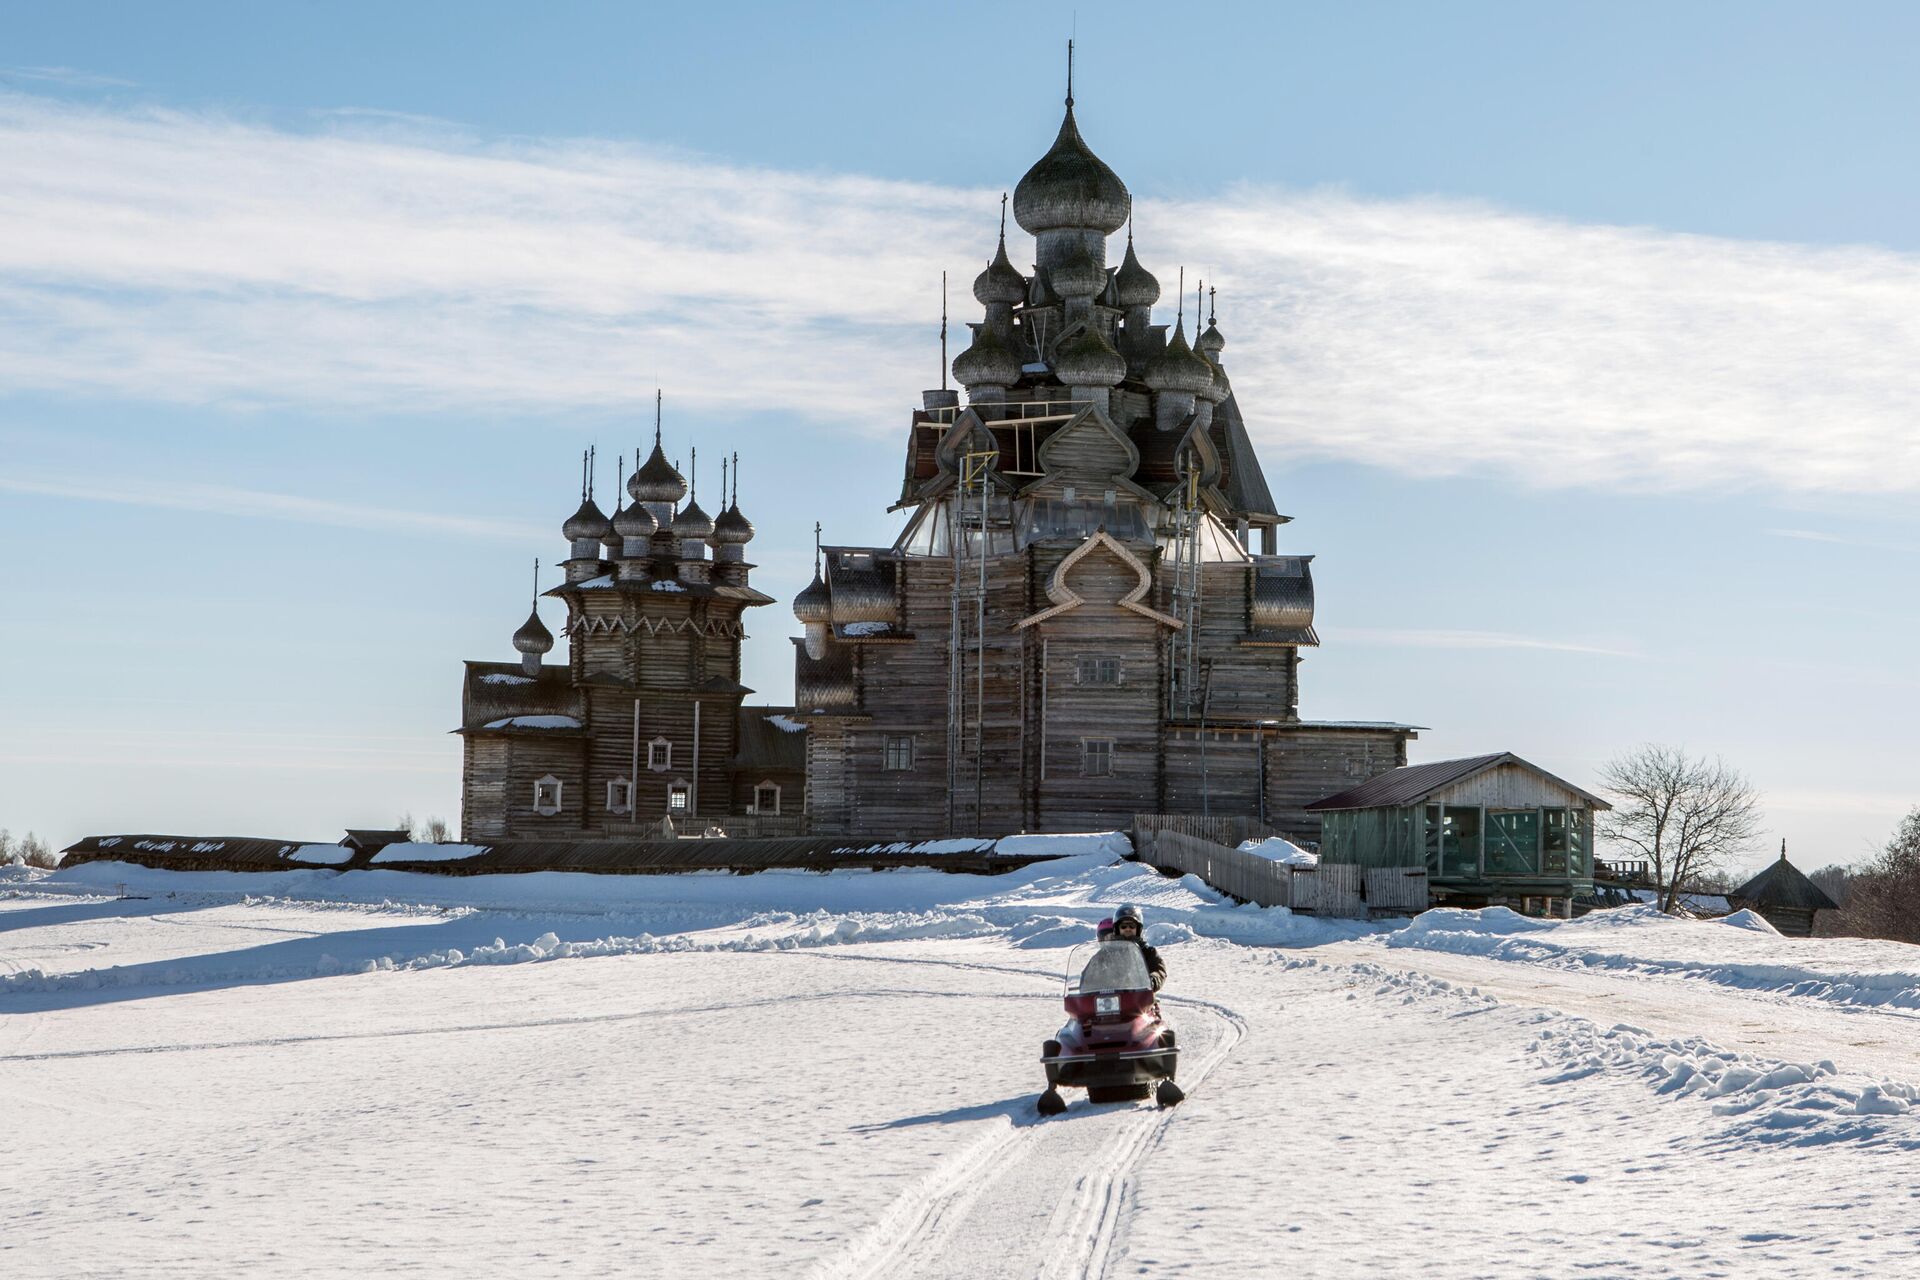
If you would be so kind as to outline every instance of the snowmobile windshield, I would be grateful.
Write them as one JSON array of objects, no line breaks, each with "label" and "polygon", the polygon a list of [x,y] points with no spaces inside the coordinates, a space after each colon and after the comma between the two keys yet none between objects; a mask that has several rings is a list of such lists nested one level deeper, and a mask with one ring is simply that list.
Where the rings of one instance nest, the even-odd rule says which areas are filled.
[{"label": "snowmobile windshield", "polygon": [[1142,950],[1137,944],[1115,940],[1099,944],[1086,961],[1076,980],[1069,980],[1069,994],[1117,991],[1150,990],[1151,981]]}]

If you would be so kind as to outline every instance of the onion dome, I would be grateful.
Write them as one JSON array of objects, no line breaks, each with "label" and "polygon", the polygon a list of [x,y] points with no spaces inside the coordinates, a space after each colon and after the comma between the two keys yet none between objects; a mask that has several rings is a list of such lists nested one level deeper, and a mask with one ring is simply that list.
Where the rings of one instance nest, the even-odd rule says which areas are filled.
[{"label": "onion dome", "polygon": [[1131,203],[1126,187],[1110,168],[1095,156],[1080,136],[1070,102],[1053,147],[1027,172],[1015,189],[1013,207],[1017,223],[1030,234],[1065,228],[1090,229],[1111,235],[1125,223]]},{"label": "onion dome", "polygon": [[1053,371],[1062,383],[1071,386],[1115,386],[1126,375],[1126,361],[1105,339],[1096,327],[1087,327],[1061,345],[1054,354]]},{"label": "onion dome", "polygon": [[1194,344],[1195,350],[1205,357],[1217,363],[1219,355],[1226,345],[1225,340],[1215,324],[1210,323],[1207,329],[1199,335]]},{"label": "onion dome", "polygon": [[1135,254],[1130,234],[1125,255],[1116,275],[1119,305],[1124,308],[1151,307],[1160,297],[1160,285],[1157,279],[1141,265]]},{"label": "onion dome", "polygon": [[744,545],[754,537],[754,527],[735,504],[730,505],[717,516],[713,523],[713,542],[720,544]]},{"label": "onion dome", "polygon": [[1169,391],[1196,394],[1210,390],[1213,384],[1214,368],[1190,349],[1184,336],[1183,326],[1177,324],[1175,332],[1164,350],[1149,362],[1143,376],[1148,386],[1155,391]]},{"label": "onion dome", "polygon": [[1017,382],[1022,373],[1022,363],[1018,356],[1003,342],[989,324],[976,327],[972,344],[953,361],[952,370],[955,377],[963,386],[1010,386]]},{"label": "onion dome", "polygon": [[1105,273],[1100,264],[1082,247],[1057,263],[1048,274],[1049,282],[1057,293],[1063,297],[1091,297],[1101,292],[1107,283]]},{"label": "onion dome", "polygon": [[608,519],[589,496],[583,500],[579,509],[563,523],[562,535],[570,541],[589,540],[598,542],[606,536],[610,527]]},{"label": "onion dome", "polygon": [[646,507],[637,502],[617,512],[612,522],[614,532],[624,539],[633,540],[650,540],[659,530],[659,522]]},{"label": "onion dome", "polygon": [[670,530],[674,537],[681,540],[704,541],[713,533],[714,525],[710,517],[693,500],[680,510],[671,523]]},{"label": "onion dome", "polygon": [[831,592],[817,571],[811,583],[793,601],[793,611],[799,621],[809,624],[829,622],[831,614]]},{"label": "onion dome", "polygon": [[513,634],[512,644],[517,651],[525,655],[543,655],[554,647],[554,637],[538,617],[537,606],[530,614],[526,622]]},{"label": "onion dome", "polygon": [[1024,301],[1027,296],[1027,280],[1011,263],[1006,254],[1004,236],[1002,236],[995,257],[989,265],[973,282],[973,295],[982,306],[997,303],[1014,304]]},{"label": "onion dome", "polygon": [[617,501],[615,513],[608,521],[606,529],[601,541],[611,554],[618,555],[623,547],[624,537],[618,530],[618,523],[624,516],[624,510]]},{"label": "onion dome", "polygon": [[647,460],[628,480],[628,491],[634,502],[677,503],[688,491],[685,479],[666,458],[657,439],[652,453]]}]

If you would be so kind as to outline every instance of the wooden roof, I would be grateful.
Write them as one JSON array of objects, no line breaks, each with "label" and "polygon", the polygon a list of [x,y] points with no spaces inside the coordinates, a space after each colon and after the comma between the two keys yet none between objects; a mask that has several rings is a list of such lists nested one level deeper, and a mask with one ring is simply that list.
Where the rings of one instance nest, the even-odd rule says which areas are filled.
[{"label": "wooden roof", "polygon": [[1818,910],[1837,910],[1839,905],[1788,861],[1783,847],[1780,858],[1727,897],[1761,906],[1771,906]]},{"label": "wooden roof", "polygon": [[1319,811],[1404,806],[1418,804],[1437,791],[1502,764],[1513,764],[1537,774],[1558,786],[1585,799],[1597,809],[1612,808],[1606,801],[1533,765],[1508,751],[1480,756],[1406,766],[1386,772],[1360,785],[1305,805],[1306,810]]}]

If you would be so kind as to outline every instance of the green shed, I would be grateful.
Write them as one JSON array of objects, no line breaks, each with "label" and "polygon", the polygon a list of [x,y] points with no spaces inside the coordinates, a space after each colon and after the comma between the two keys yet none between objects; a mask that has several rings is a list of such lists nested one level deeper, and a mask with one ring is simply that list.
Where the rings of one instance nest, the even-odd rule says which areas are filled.
[{"label": "green shed", "polygon": [[1322,815],[1321,861],[1372,867],[1425,867],[1434,901],[1451,905],[1514,905],[1531,914],[1570,914],[1573,897],[1592,893],[1595,812],[1611,808],[1604,800],[1509,753],[1501,753],[1401,767],[1305,807]]}]

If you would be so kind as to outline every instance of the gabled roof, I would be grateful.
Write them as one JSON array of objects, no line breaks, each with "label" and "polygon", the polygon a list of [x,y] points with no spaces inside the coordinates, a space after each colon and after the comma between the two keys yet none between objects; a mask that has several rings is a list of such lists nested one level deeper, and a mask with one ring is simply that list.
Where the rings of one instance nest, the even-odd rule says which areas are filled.
[{"label": "gabled roof", "polygon": [[1533,765],[1509,752],[1407,766],[1391,770],[1355,787],[1305,805],[1306,810],[1332,810],[1406,806],[1419,803],[1434,792],[1502,764],[1518,765],[1585,799],[1597,809],[1612,808],[1606,801]]},{"label": "gabled roof", "polygon": [[1222,453],[1225,466],[1225,476],[1221,488],[1224,497],[1237,513],[1257,517],[1265,516],[1285,522],[1288,518],[1279,515],[1234,396],[1230,394],[1214,411],[1214,425],[1223,437]]},{"label": "gabled roof", "polygon": [[807,729],[793,720],[794,707],[743,706],[738,709],[737,751],[732,762],[735,769],[752,773],[782,772],[805,773]]},{"label": "gabled roof", "polygon": [[1820,910],[1837,910],[1839,905],[1787,860],[1784,849],[1779,858],[1766,869],[1728,896],[1758,905]]}]

